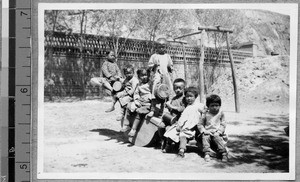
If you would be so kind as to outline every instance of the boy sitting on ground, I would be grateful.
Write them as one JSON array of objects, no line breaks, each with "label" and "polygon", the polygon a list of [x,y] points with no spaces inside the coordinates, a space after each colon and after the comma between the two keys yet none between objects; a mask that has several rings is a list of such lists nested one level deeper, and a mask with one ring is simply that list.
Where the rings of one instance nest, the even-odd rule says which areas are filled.
[{"label": "boy sitting on ground", "polygon": [[228,156],[225,143],[226,143],[223,139],[224,131],[225,133],[226,124],[225,117],[224,113],[220,110],[221,104],[221,98],[217,95],[210,95],[206,100],[206,105],[208,108],[208,112],[204,113],[197,126],[199,130],[202,135],[203,151],[205,155],[204,159],[205,159],[206,162],[210,161],[210,157],[211,145],[212,141],[217,147],[217,152],[222,155],[222,161],[225,162],[228,160]]}]

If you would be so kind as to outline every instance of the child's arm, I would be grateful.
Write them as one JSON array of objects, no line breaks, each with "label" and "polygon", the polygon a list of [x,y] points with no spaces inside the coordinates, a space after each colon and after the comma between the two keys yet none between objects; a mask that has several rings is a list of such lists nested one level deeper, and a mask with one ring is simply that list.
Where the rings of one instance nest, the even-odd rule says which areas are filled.
[{"label": "child's arm", "polygon": [[225,116],[223,112],[221,111],[220,110],[221,114],[220,121],[220,126],[218,130],[216,131],[220,134],[223,134],[225,132],[226,124]]},{"label": "child's arm", "polygon": [[153,68],[154,70],[157,65],[157,62],[155,60],[154,55],[152,55],[149,60],[148,64],[148,68],[150,68],[150,70],[154,71]]},{"label": "child's arm", "polygon": [[134,92],[133,97],[133,98],[135,105],[140,106],[141,105],[139,100],[140,98],[140,94],[138,86]]},{"label": "child's arm", "polygon": [[120,70],[118,65],[117,64],[118,63],[114,63],[116,64],[116,70],[117,74],[116,73],[117,78],[120,78],[118,79],[122,78],[122,74]]},{"label": "child's arm", "polygon": [[125,89],[126,93],[130,96],[134,96],[133,95],[138,85],[139,81],[137,79],[133,79],[132,82],[131,86],[126,88]]},{"label": "child's arm", "polygon": [[198,121],[197,127],[200,132],[200,134],[204,133],[205,127],[204,129],[205,122],[205,118],[206,120],[205,116],[200,117],[202,116],[200,116],[199,123]]},{"label": "child's arm", "polygon": [[101,68],[102,72],[102,73],[104,76],[105,77],[109,79],[112,75],[108,70],[108,66],[107,61],[105,61],[102,66]]},{"label": "child's arm", "polygon": [[173,63],[171,58],[169,54],[168,57],[168,63],[167,68],[169,73],[172,73],[173,71]]},{"label": "child's arm", "polygon": [[170,112],[174,111],[181,112],[179,113],[183,112],[184,108],[185,110],[185,106],[181,101],[179,106],[172,105],[171,102],[172,101],[168,101],[166,104],[166,106],[169,110]]},{"label": "child's arm", "polygon": [[204,104],[200,103],[198,108],[198,112],[200,113],[201,116],[204,112],[205,114],[207,110],[207,108]]},{"label": "child's arm", "polygon": [[201,117],[200,115],[199,123],[198,121],[197,127],[200,132],[200,136],[202,134],[211,135],[213,134],[209,131],[205,129],[206,117],[204,113]]}]

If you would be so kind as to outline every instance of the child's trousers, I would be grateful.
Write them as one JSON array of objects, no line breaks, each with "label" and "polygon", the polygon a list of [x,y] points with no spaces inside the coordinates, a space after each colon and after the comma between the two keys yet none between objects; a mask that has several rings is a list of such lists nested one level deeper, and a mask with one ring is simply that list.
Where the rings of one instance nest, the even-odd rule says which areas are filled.
[{"label": "child's trousers", "polygon": [[203,151],[204,153],[209,152],[210,152],[211,146],[211,142],[214,142],[216,144],[218,152],[222,153],[226,152],[225,143],[222,137],[222,136],[218,135],[220,136],[214,136],[203,134],[202,139],[203,147]]}]

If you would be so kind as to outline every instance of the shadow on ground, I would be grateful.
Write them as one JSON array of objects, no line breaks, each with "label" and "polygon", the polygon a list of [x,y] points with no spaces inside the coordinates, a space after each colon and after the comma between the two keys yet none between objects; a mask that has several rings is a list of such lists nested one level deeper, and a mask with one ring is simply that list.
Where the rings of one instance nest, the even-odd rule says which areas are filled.
[{"label": "shadow on ground", "polygon": [[226,164],[217,164],[213,167],[220,168],[224,168],[229,165],[230,166],[240,165],[245,163],[250,164],[254,163],[258,166],[265,166],[269,168],[269,170],[278,170],[284,172],[289,172],[289,138],[282,129],[284,126],[288,126],[288,115],[270,115],[270,117],[255,117],[246,125],[261,125],[262,127],[257,131],[253,132],[248,135],[230,135],[229,138],[228,147],[230,150],[231,157],[230,158],[230,162]]},{"label": "shadow on ground", "polygon": [[92,132],[98,132],[100,136],[101,135],[106,136],[109,138],[107,139],[106,140],[106,141],[113,140],[117,140],[118,143],[125,144],[131,144],[128,141],[127,135],[126,137],[122,132],[109,129],[105,128],[100,128],[98,129],[93,129],[89,131]]}]

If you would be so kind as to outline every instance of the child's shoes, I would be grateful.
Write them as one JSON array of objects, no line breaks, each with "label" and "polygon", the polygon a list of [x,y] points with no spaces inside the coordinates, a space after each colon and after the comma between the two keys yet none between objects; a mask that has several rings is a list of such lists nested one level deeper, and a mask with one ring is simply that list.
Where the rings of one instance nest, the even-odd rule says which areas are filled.
[{"label": "child's shoes", "polygon": [[228,162],[228,154],[227,153],[223,153],[222,156],[222,162]]},{"label": "child's shoes", "polygon": [[136,130],[132,129],[131,130],[128,134],[129,137],[134,137],[136,134]]},{"label": "child's shoes", "polygon": [[118,116],[116,119],[116,121],[121,121],[123,118],[123,116]]},{"label": "child's shoes", "polygon": [[204,160],[207,162],[209,162],[211,159],[209,154],[205,154]]},{"label": "child's shoes", "polygon": [[130,130],[131,128],[128,126],[123,126],[121,130],[120,131],[124,133]]},{"label": "child's shoes", "polygon": [[115,110],[114,106],[111,107],[107,110],[104,112],[111,112]]},{"label": "child's shoes", "polygon": [[185,154],[184,156],[184,149],[180,149],[177,155],[180,157],[184,158]]}]

